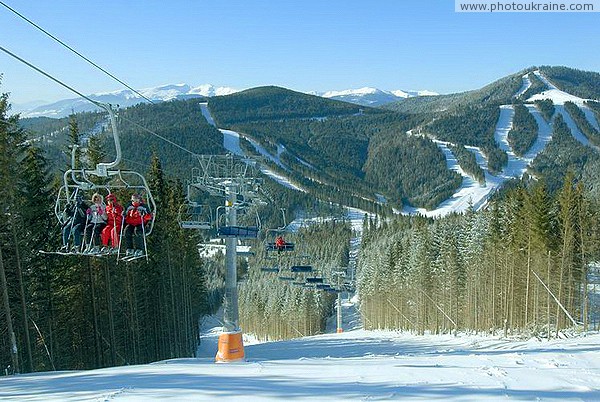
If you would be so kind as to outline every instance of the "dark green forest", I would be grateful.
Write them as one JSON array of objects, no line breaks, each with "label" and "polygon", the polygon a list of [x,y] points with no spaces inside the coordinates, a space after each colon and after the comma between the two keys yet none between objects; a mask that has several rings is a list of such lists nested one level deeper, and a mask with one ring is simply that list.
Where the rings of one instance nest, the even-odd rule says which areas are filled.
[{"label": "dark green forest", "polygon": [[586,99],[591,99],[600,100],[600,73],[580,70],[561,66],[541,66],[540,70],[551,82],[562,90],[576,96]]},{"label": "dark green forest", "polygon": [[[4,94],[0,99],[0,161],[3,208],[0,218],[0,275],[4,302],[0,317],[3,324],[0,339],[0,364],[14,372],[50,370],[80,369],[149,362],[168,358],[194,355],[198,339],[197,321],[200,315],[208,313],[204,269],[195,247],[196,240],[177,226],[176,214],[183,198],[180,185],[164,177],[159,159],[150,157],[147,175],[160,210],[149,246],[152,251],[148,263],[116,263],[116,258],[92,259],[88,257],[47,255],[39,254],[37,250],[57,250],[60,245],[60,228],[54,216],[55,188],[54,173],[48,169],[48,159],[34,142],[25,141],[27,135],[16,117],[7,115],[8,96]],[[66,138],[77,138],[80,133],[72,132]],[[69,130],[78,130],[75,123]]]},{"label": "dark green forest", "polygon": [[596,128],[587,120],[584,113],[577,105],[572,102],[565,102],[564,106],[567,111],[572,118],[575,122],[577,126],[580,130],[588,139],[593,145],[600,146],[600,134]]},{"label": "dark green forest", "polygon": [[454,146],[449,146],[450,149],[457,159],[462,169],[468,174],[481,184],[485,184],[485,174],[482,168],[478,164],[474,153],[468,150],[462,145],[458,145]]},{"label": "dark green forest", "polygon": [[514,104],[514,110],[513,125],[508,134],[508,141],[516,155],[521,156],[525,155],[534,143],[537,138],[538,132],[538,126],[533,116],[525,106],[521,104]]}]

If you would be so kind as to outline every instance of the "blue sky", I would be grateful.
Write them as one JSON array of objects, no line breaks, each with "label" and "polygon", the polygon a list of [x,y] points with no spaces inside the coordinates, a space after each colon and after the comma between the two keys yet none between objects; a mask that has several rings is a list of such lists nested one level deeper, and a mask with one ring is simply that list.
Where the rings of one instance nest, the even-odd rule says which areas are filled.
[{"label": "blue sky", "polygon": [[[133,87],[142,88],[171,83],[210,84],[241,89],[263,85],[277,85],[300,91],[337,90],[370,86],[388,90],[403,89],[425,89],[446,93],[475,89],[504,76],[532,65],[565,65],[585,70],[600,71],[600,26],[597,13],[454,13],[454,0],[327,0],[281,1],[227,0],[126,0],[80,1],[2,0]],[[118,90],[123,87],[53,41],[4,8],[0,6],[0,45],[17,54],[84,93]],[[71,98],[73,94],[0,52],[0,72],[4,74],[0,91],[10,92],[11,103]]]}]

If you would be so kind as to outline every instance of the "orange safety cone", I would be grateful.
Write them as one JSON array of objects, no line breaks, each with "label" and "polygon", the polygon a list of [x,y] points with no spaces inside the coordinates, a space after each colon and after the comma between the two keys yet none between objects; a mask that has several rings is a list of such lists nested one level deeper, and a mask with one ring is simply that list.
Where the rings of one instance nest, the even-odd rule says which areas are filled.
[{"label": "orange safety cone", "polygon": [[242,331],[238,332],[234,332],[224,333],[219,336],[218,345],[218,350],[215,359],[216,363],[221,363],[243,361],[245,356],[243,344]]}]

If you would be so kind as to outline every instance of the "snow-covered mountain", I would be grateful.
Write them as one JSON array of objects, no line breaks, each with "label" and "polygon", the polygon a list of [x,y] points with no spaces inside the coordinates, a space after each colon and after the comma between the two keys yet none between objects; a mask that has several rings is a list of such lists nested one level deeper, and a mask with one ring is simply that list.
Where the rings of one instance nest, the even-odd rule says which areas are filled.
[{"label": "snow-covered mountain", "polygon": [[[154,101],[168,101],[176,99],[185,99],[195,97],[206,97],[233,94],[239,90],[227,87],[218,87],[208,84],[193,87],[187,84],[170,84],[161,86],[138,90],[144,96]],[[33,108],[28,108],[23,105],[13,105],[12,112],[21,112],[21,117],[38,117],[43,116],[57,118],[64,117],[73,113],[97,110],[97,107],[84,99],[78,98],[60,100],[50,104],[39,105]],[[145,101],[141,96],[134,92],[128,89],[118,91],[97,93],[89,95],[90,98],[103,103],[108,103],[122,107],[128,107]]]},{"label": "snow-covered mountain", "polygon": [[378,106],[411,97],[420,96],[427,96],[438,95],[437,93],[425,90],[423,91],[407,91],[401,90],[387,91],[369,87],[363,87],[363,88],[338,91],[330,91],[322,93],[315,93],[318,95],[327,98],[339,100],[366,106]]}]

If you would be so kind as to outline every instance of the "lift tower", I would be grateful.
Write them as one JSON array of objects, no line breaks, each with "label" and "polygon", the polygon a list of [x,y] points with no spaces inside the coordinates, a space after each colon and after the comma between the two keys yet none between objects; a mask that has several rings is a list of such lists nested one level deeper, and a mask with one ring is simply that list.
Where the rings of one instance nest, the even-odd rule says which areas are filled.
[{"label": "lift tower", "polygon": [[226,250],[225,261],[226,274],[224,306],[224,322],[223,333],[219,336],[218,349],[216,357],[216,362],[229,362],[244,360],[244,351],[242,337],[242,331],[239,326],[239,320],[236,255],[237,239],[252,239],[258,236],[259,224],[247,226],[238,225],[237,218],[238,210],[247,208],[252,205],[263,201],[259,193],[260,185],[263,181],[259,177],[259,169],[256,161],[249,158],[244,158],[231,154],[226,155],[197,155],[200,168],[194,168],[190,186],[208,192],[212,195],[223,197],[225,201],[223,206],[219,207],[215,218],[217,230],[217,236],[225,239]]}]

